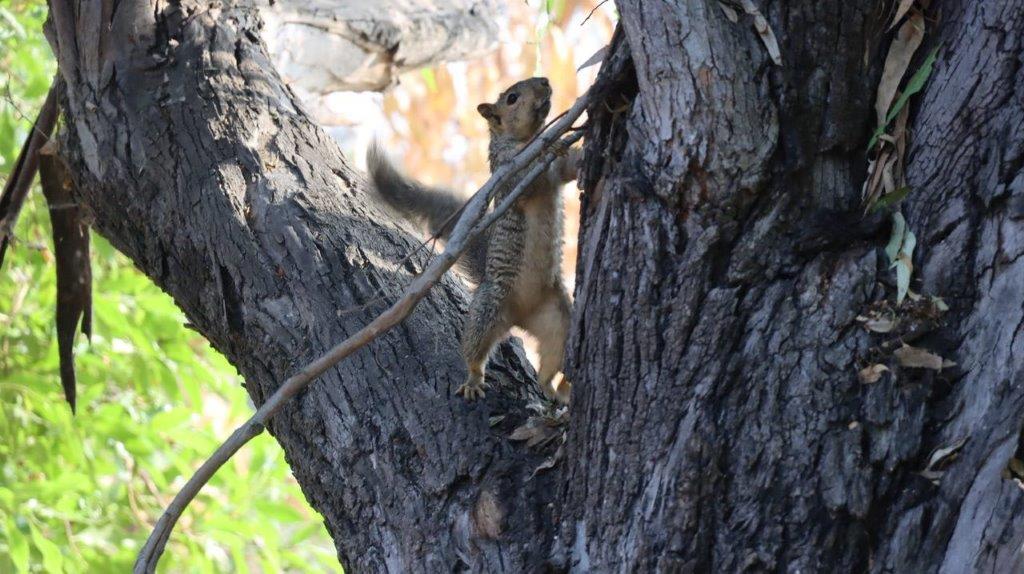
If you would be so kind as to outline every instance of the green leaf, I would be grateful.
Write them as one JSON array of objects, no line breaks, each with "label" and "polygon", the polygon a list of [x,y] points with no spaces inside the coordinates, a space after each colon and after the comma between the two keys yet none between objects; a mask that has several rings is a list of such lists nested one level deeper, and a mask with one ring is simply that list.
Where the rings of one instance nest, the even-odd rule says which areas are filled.
[{"label": "green leaf", "polygon": [[890,193],[885,195],[878,199],[872,208],[872,211],[878,211],[887,207],[897,204],[907,196],[912,189],[908,186],[899,188]]},{"label": "green leaf", "polygon": [[423,68],[420,72],[421,76],[424,80],[430,92],[437,92],[437,85],[436,76],[433,69],[427,68]]},{"label": "green leaf", "polygon": [[916,235],[909,229],[903,216],[899,211],[893,214],[893,227],[891,236],[885,250],[890,262],[890,268],[895,268],[897,276],[897,305],[901,304],[909,292],[909,286],[913,269],[913,252],[916,246]]},{"label": "green leaf", "polygon": [[887,255],[891,266],[896,264],[898,254],[903,243],[906,232],[906,223],[902,214],[898,212],[893,214],[893,226],[890,239],[885,249]]},{"label": "green leaf", "polygon": [[6,531],[10,557],[18,573],[27,573],[29,570],[29,556],[30,552],[28,543],[24,536],[17,527],[13,519],[7,521]]},{"label": "green leaf", "polygon": [[59,547],[54,543],[42,535],[34,525],[30,525],[31,537],[36,548],[42,555],[44,570],[49,574],[60,574],[63,570],[63,564],[64,560]]},{"label": "green leaf", "polygon": [[887,113],[886,120],[883,124],[877,127],[868,145],[868,151],[873,149],[878,140],[885,132],[888,126],[908,102],[910,98],[921,90],[932,72],[934,63],[936,60],[941,45],[935,47],[928,55],[920,67],[911,78],[904,90]]},{"label": "green leaf", "polygon": [[7,8],[0,7],[0,19],[6,22],[6,25],[10,26],[15,36],[19,38],[24,38],[26,34],[25,30],[14,14],[10,12]]}]

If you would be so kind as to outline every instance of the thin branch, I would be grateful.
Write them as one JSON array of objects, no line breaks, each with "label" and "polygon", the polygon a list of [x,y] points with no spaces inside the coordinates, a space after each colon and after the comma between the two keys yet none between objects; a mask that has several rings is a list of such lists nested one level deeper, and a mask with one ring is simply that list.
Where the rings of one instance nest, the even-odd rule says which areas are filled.
[{"label": "thin branch", "polygon": [[[187,506],[220,467],[226,462],[245,444],[264,430],[266,422],[283,407],[286,402],[328,369],[403,321],[468,247],[470,241],[503,214],[534,179],[543,173],[557,156],[549,147],[571,128],[573,123],[586,109],[595,90],[591,88],[556,122],[515,156],[511,162],[495,171],[485,185],[467,202],[444,251],[433,259],[425,270],[411,282],[399,299],[369,324],[310,363],[284,382],[250,419],[235,431],[196,472],[174,498],[159,520],[140,553],[134,566],[135,574],[153,573],[166,545],[173,527]],[[481,220],[493,193],[531,165],[532,166],[498,207]],[[575,132],[560,144],[569,145],[582,137],[582,132]]]},{"label": "thin branch", "polygon": [[0,266],[2,266],[7,247],[12,237],[17,220],[38,168],[39,150],[48,140],[55,126],[58,113],[58,104],[57,99],[60,81],[56,78],[50,88],[44,103],[23,146],[0,196]]}]

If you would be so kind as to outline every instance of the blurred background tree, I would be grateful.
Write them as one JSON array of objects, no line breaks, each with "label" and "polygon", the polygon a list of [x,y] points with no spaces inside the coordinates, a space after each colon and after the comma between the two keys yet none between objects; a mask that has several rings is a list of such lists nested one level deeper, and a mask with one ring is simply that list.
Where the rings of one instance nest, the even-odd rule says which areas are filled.
[{"label": "blurred background tree", "polygon": [[[91,343],[81,340],[78,347],[79,413],[73,418],[61,392],[54,324],[55,280],[49,222],[42,194],[34,189],[16,228],[17,241],[8,253],[0,283],[0,572],[128,572],[143,541],[178,484],[252,410],[236,372],[200,335],[186,328],[184,316],[167,296],[100,237],[93,236],[94,333]],[[275,440],[265,433],[219,473],[170,542],[163,571],[214,572],[342,571],[320,517],[307,505]],[[47,8],[42,0],[0,4],[0,180],[5,180],[55,72],[53,57],[41,31]],[[192,532],[190,520],[203,524]]]},{"label": "blurred background tree", "polygon": [[[0,281],[0,572],[117,572],[129,570],[138,550],[171,495],[229,432],[251,414],[252,406],[234,369],[198,334],[186,328],[184,317],[171,300],[98,235],[93,235],[94,335],[90,343],[81,339],[76,350],[79,414],[73,418],[61,392],[54,322],[55,280],[49,221],[43,196],[34,188],[21,215]],[[475,114],[476,103],[493,99],[510,81],[533,75],[548,75],[555,91],[554,111],[565,109],[593,79],[597,67],[576,71],[611,35],[615,17],[611,4],[599,7],[600,0],[533,0],[507,3],[500,44],[494,52],[471,62],[450,62],[404,74],[386,94],[368,92],[307,95],[313,114],[338,140],[346,154],[358,163],[371,137],[381,137],[395,158],[420,179],[468,192],[487,179],[486,124]],[[265,433],[251,443],[212,479],[176,529],[160,568],[164,571],[215,572],[340,571],[334,548],[320,518],[306,503],[275,440]],[[15,0],[0,5],[0,180],[6,180],[56,69],[41,28],[47,11],[44,0]],[[569,191],[565,276],[572,282],[578,219],[577,194]]]}]

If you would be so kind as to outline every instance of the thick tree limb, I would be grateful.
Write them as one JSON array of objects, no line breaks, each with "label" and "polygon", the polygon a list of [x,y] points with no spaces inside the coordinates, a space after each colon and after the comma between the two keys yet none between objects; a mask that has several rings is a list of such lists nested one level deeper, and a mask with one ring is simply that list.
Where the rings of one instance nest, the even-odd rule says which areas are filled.
[{"label": "thick tree limb", "polygon": [[[48,35],[68,84],[62,141],[81,202],[93,215],[94,227],[175,299],[190,323],[238,368],[255,405],[261,405],[298,369],[367,325],[377,313],[377,308],[345,313],[385,291],[389,301],[423,266],[417,261],[400,262],[416,242],[399,219],[372,199],[363,175],[350,167],[330,137],[308,120],[300,103],[276,75],[259,40],[259,15],[246,4],[125,2],[83,6],[63,0],[52,0]],[[308,501],[322,514],[344,567],[359,571],[428,571],[459,564],[476,571],[503,568],[535,570],[550,560],[553,539],[538,534],[550,530],[554,472],[530,476],[546,455],[509,441],[508,434],[529,416],[528,405],[539,397],[528,361],[514,340],[499,345],[489,365],[491,391],[484,401],[468,404],[453,393],[466,374],[458,350],[458,335],[467,299],[462,285],[449,273],[406,321],[321,376],[321,381],[295,396],[267,424],[289,461]],[[481,505],[501,513],[477,512]]]},{"label": "thick tree limb", "polygon": [[[572,127],[573,122],[585,111],[590,102],[589,92],[579,98],[572,108],[518,154],[512,162],[496,171],[482,188],[468,201],[456,223],[446,247],[406,289],[399,299],[369,324],[302,369],[282,384],[244,425],[237,429],[198,470],[175,497],[159,520],[139,555],[133,571],[139,574],[154,572],[158,561],[175,523],[188,504],[222,465],[247,442],[262,432],[264,425],[292,397],[328,369],[404,320],[465,251],[471,240],[501,217],[534,180],[548,169],[559,151],[546,150]],[[534,166],[522,176],[501,203],[481,221],[484,211],[495,191],[510,182],[532,162]],[[567,147],[582,137],[583,132],[577,132],[556,145]]]},{"label": "thick tree limb", "polygon": [[0,196],[0,267],[2,267],[6,251],[13,235],[17,220],[37,171],[39,162],[39,151],[48,140],[53,131],[58,113],[59,80],[55,80],[22,147],[22,148]]}]

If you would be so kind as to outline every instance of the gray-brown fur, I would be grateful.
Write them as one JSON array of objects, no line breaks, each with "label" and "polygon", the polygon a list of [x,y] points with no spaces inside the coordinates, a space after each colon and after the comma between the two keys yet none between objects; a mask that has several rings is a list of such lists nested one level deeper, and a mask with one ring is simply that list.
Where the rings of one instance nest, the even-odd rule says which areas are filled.
[{"label": "gray-brown fur", "polygon": [[[479,264],[478,284],[463,328],[462,349],[468,370],[467,381],[456,391],[469,400],[484,396],[486,363],[493,347],[515,326],[522,328],[538,339],[540,356],[539,383],[546,395],[563,403],[568,401],[569,384],[565,380],[556,394],[551,383],[561,369],[572,302],[561,278],[563,210],[560,194],[561,185],[575,178],[578,153],[571,149],[565,156],[558,158],[545,175],[536,180],[505,215],[496,222],[475,255],[477,262],[465,265],[471,272]],[[505,90],[496,102],[481,104],[477,109],[488,122],[490,134],[489,159],[492,172],[511,160],[540,130],[550,109],[551,88],[546,78],[532,78],[517,83]],[[381,196],[412,218],[426,221],[432,232],[437,233],[444,221],[463,204],[454,194],[423,186],[403,176],[386,162],[379,150],[371,149],[369,165],[372,178]],[[497,190],[494,200],[499,202],[515,184]]]}]

